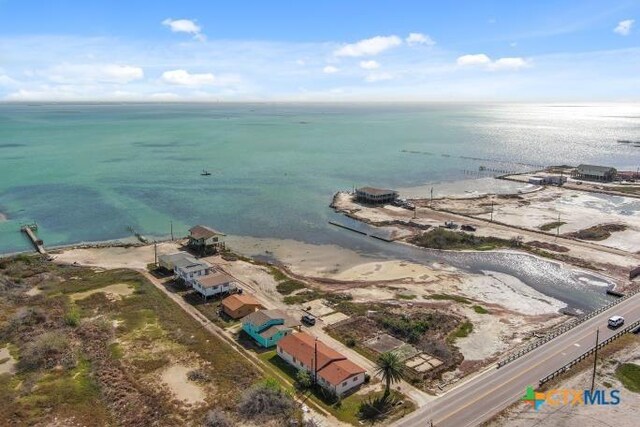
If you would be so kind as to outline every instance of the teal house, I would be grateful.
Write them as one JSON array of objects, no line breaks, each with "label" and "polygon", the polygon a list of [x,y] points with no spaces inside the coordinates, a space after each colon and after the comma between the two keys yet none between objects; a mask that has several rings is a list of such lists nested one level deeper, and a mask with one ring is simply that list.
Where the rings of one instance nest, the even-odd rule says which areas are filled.
[{"label": "teal house", "polygon": [[258,343],[261,347],[268,348],[276,345],[281,338],[292,333],[294,329],[299,330],[301,323],[290,317],[281,310],[259,310],[252,313],[242,319],[242,329]]}]

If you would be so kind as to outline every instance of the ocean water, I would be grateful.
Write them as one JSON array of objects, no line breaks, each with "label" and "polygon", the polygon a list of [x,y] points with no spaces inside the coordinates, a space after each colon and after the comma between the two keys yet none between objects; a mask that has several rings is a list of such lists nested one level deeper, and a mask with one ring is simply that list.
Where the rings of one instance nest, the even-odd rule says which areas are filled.
[{"label": "ocean water", "polygon": [[[48,246],[129,237],[128,226],[148,236],[168,236],[172,220],[176,235],[185,235],[188,227],[199,222],[235,235],[294,239],[312,243],[333,243],[366,251],[369,244],[326,223],[336,215],[327,207],[334,191],[364,185],[405,188],[429,183],[474,178],[480,166],[498,170],[520,171],[544,165],[594,163],[635,170],[640,164],[640,147],[618,143],[618,139],[640,140],[640,104],[548,105],[502,104],[489,105],[435,104],[122,104],[0,104],[0,210],[9,220],[0,221],[0,253],[29,250],[29,244],[18,230],[21,223],[37,221],[40,235]],[[212,176],[199,175],[206,168]]]},{"label": "ocean water", "polygon": [[[168,235],[172,220],[177,234],[184,234],[190,225],[203,222],[232,234],[296,239],[311,242],[335,242],[338,233],[326,225],[331,213],[327,206],[334,191],[367,184],[388,187],[404,187],[470,177],[464,171],[477,171],[480,166],[503,170],[522,170],[533,165],[588,162],[607,164],[635,170],[640,164],[640,148],[615,142],[619,139],[640,140],[640,105],[620,104],[581,106],[535,105],[469,105],[411,104],[407,105],[185,104],[0,104],[0,210],[10,219],[0,223],[0,253],[29,249],[28,244],[17,231],[21,222],[38,221],[42,238],[50,245],[120,238],[130,235],[128,226],[147,235]],[[211,172],[211,177],[199,176],[203,168]]]}]

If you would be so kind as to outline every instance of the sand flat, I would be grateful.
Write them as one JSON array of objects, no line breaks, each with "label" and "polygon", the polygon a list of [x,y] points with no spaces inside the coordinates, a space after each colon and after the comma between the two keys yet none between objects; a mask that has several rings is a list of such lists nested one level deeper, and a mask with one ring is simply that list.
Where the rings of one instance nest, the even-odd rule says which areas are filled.
[{"label": "sand flat", "polygon": [[134,289],[131,285],[124,283],[119,283],[100,288],[87,291],[83,292],[74,293],[69,296],[74,301],[80,300],[85,298],[95,293],[104,292],[108,297],[116,299],[120,299],[133,293]]},{"label": "sand flat", "polygon": [[4,347],[5,348],[0,348],[0,361],[5,361],[0,364],[0,375],[7,373],[11,374],[15,372],[16,361],[11,355],[8,348]]},{"label": "sand flat", "polygon": [[183,365],[176,364],[170,367],[163,372],[160,379],[169,387],[176,398],[190,404],[194,404],[203,403],[205,400],[205,394],[201,387],[187,378],[187,373],[193,369]]}]

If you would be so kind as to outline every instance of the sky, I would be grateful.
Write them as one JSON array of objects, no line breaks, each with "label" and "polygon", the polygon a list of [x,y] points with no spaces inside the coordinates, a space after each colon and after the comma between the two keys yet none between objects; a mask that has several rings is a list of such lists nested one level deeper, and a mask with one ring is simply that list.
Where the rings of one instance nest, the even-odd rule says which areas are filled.
[{"label": "sky", "polygon": [[477,0],[423,1],[340,0],[304,1],[227,1],[19,0],[0,0],[0,101],[453,101],[563,102],[640,101],[640,0],[538,0],[534,2]]}]

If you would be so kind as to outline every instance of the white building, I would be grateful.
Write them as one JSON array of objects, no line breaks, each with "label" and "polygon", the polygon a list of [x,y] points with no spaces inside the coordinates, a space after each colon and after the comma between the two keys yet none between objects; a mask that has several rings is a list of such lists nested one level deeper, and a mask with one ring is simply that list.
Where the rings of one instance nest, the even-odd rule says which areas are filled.
[{"label": "white building", "polygon": [[188,256],[175,261],[175,270],[174,268],[175,277],[183,280],[188,284],[192,285],[195,278],[208,275],[213,266],[206,261],[198,260],[192,257]]},{"label": "white building", "polygon": [[223,272],[215,271],[203,276],[195,277],[192,283],[192,287],[206,299],[207,297],[235,292],[238,288],[238,284],[233,277]]},{"label": "white building", "polygon": [[301,369],[310,373],[312,379],[315,377],[319,385],[336,393],[341,396],[353,390],[364,382],[366,370],[362,368],[349,360],[342,354],[330,348],[316,338],[304,332],[286,335],[277,342],[277,352],[279,357],[297,369]]}]

